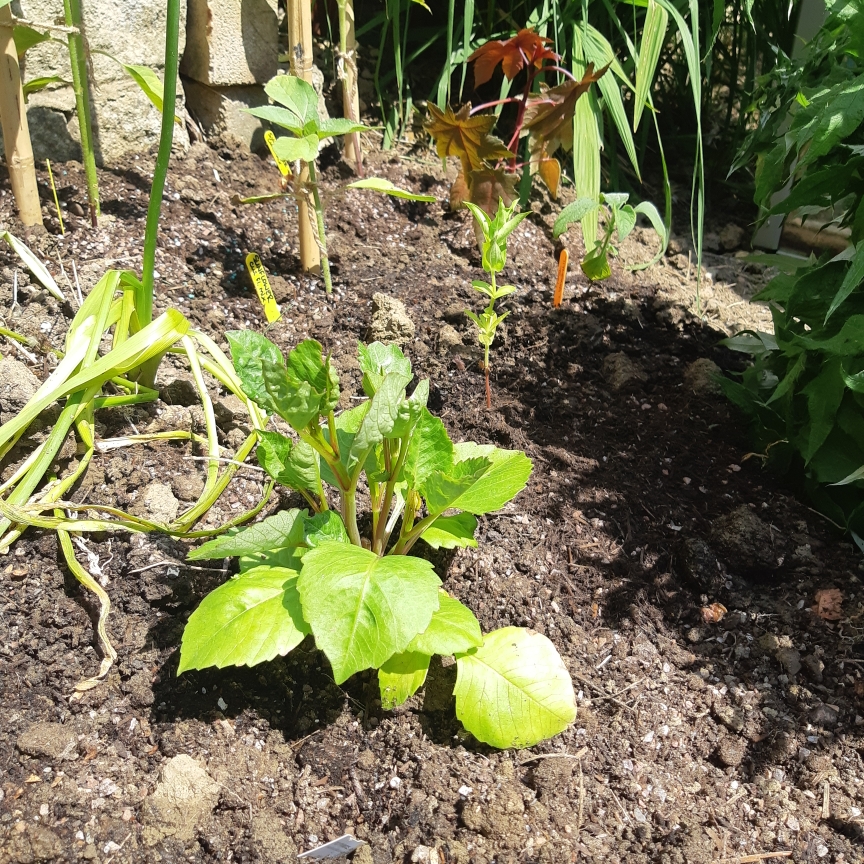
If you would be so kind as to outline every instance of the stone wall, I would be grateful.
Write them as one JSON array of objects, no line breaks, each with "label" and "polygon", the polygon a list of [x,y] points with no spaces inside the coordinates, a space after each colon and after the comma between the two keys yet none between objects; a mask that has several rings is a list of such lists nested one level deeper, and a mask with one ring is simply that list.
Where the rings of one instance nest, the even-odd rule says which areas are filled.
[{"label": "stone wall", "polygon": [[[91,54],[91,92],[96,157],[99,164],[113,164],[135,153],[147,151],[158,142],[161,120],[160,114],[116,60],[129,64],[149,66],[161,76],[163,71],[166,5],[165,0],[81,0],[83,23]],[[63,161],[81,158],[77,116],[72,86],[52,85],[47,89],[31,95],[28,102],[28,120],[36,158]],[[34,46],[25,55],[22,66],[22,77],[25,82],[38,77],[54,75],[71,82],[68,52],[64,45],[49,42]],[[13,15],[37,24],[63,21],[63,0],[12,0]],[[175,127],[177,146],[189,146],[185,125]],[[185,9],[181,9],[180,51],[185,47]],[[183,116],[184,90],[178,88],[177,114]],[[113,59],[98,52],[107,52]]]}]

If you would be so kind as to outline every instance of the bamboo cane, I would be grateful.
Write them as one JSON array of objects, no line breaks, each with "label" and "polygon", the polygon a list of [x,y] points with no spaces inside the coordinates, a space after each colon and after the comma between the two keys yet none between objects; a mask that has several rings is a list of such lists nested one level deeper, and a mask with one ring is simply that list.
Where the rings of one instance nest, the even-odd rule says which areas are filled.
[{"label": "bamboo cane", "polygon": [[[288,0],[288,23],[290,68],[292,74],[312,84],[313,50],[311,20],[311,0]],[[320,257],[308,201],[300,199],[298,203],[299,240],[301,264],[305,272],[320,273],[321,268]],[[300,177],[301,185],[308,180],[308,170],[304,169]]]},{"label": "bamboo cane", "polygon": [[[342,86],[343,114],[345,118],[355,122],[359,122],[359,95],[357,77],[354,0],[338,0],[340,42],[339,75]],[[354,132],[345,137],[344,155],[347,160],[355,163],[357,174],[362,177],[362,149],[359,133]]]},{"label": "bamboo cane", "polygon": [[17,53],[14,42],[11,8],[8,4],[0,8],[0,124],[2,128],[6,159],[12,188],[21,220],[25,226],[43,225],[35,171],[35,164],[29,132]]}]

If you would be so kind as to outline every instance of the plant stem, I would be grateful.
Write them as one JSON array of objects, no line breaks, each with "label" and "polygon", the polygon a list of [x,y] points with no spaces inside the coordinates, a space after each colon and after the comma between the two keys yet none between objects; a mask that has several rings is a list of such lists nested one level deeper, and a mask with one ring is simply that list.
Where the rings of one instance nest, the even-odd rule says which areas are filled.
[{"label": "plant stem", "polygon": [[317,174],[314,162],[307,163],[309,174],[309,183],[312,193],[318,231],[318,242],[321,259],[321,267],[327,295],[332,293],[332,285],[327,248],[323,209],[317,183]]},{"label": "plant stem", "polygon": [[356,485],[349,490],[342,492],[342,518],[352,544],[362,548],[362,544],[357,524],[356,495]]},{"label": "plant stem", "polygon": [[85,169],[90,218],[93,228],[97,227],[100,210],[98,180],[96,171],[91,112],[90,108],[86,50],[81,30],[82,21],[80,0],[63,0],[66,27],[75,28],[76,32],[68,33],[68,45],[76,107],[79,123],[83,163]]},{"label": "plant stem", "polygon": [[65,236],[65,229],[59,202],[55,183],[49,159],[46,159],[46,166],[52,191],[59,224],[61,232],[61,236]]},{"label": "plant stem", "polygon": [[384,536],[386,526],[390,512],[395,487],[407,456],[409,437],[407,436],[401,440],[399,453],[388,479],[382,499],[379,518],[373,542],[373,551],[379,555],[383,554],[385,541]]},{"label": "plant stem", "polygon": [[[136,309],[140,327],[145,327],[152,321],[155,257],[159,218],[173,140],[174,114],[178,65],[178,48],[180,0],[167,0],[163,105],[159,149],[155,166],[147,216],[143,251],[142,280],[142,289],[137,299]],[[151,377],[155,379],[155,368]]]}]

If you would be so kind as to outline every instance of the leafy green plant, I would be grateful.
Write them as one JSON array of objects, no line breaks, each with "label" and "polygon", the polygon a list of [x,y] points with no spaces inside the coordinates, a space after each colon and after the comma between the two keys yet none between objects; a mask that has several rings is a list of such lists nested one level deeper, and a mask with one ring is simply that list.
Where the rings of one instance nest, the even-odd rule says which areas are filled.
[{"label": "leafy green plant", "polygon": [[[477,516],[499,510],[526,485],[532,464],[523,453],[472,443],[452,444],[443,423],[426,409],[430,382],[422,380],[407,397],[412,365],[397,347],[378,343],[358,346],[366,401],[336,416],[341,387],[334,367],[315,340],[303,341],[284,358],[275,344],[251,330],[228,333],[233,360],[247,396],[291,426],[296,438],[269,431],[261,432],[258,460],[274,480],[303,494],[309,508],[284,511],[204,544],[189,555],[190,560],[239,556],[239,574],[209,594],[189,619],[183,635],[178,673],[210,666],[253,665],[285,654],[311,634],[330,662],[337,685],[363,669],[376,668],[383,707],[401,705],[423,685],[432,655],[455,655],[457,668],[456,711],[466,728],[479,739],[497,747],[528,746],[563,730],[576,716],[571,679],[552,644],[542,635],[512,626],[484,635],[471,610],[444,592],[430,562],[409,554],[420,539],[433,548],[476,547]],[[361,486],[367,489],[371,512],[369,533],[360,536],[357,501]],[[338,513],[329,508],[331,493],[339,500]]]},{"label": "leafy green plant", "polygon": [[[272,146],[274,156],[286,165],[297,164],[293,174],[293,188],[289,191],[238,200],[242,203],[254,203],[288,197],[292,197],[298,201],[309,200],[316,218],[322,273],[327,293],[332,293],[332,281],[327,250],[323,204],[317,176],[316,161],[322,142],[327,139],[366,131],[368,127],[349,119],[342,118],[322,119],[319,114],[317,94],[312,86],[298,77],[280,74],[265,84],[265,92],[277,104],[244,110],[288,131],[292,135],[277,138]],[[378,178],[367,178],[348,185],[347,188],[370,189],[397,197],[418,201],[434,202],[434,196],[418,195],[395,187],[388,181]],[[302,166],[308,169],[308,180],[303,180]]]},{"label": "leafy green plant", "polygon": [[[806,261],[773,258],[782,271],[753,300],[770,303],[775,334],[745,332],[725,341],[728,347],[751,354],[754,362],[739,380],[723,379],[724,391],[748,416],[757,449],[768,466],[788,475],[832,521],[850,530],[864,549],[864,391],[864,103],[864,3],[827,0],[828,18],[801,61],[782,58],[776,69],[760,81],[760,120],[738,160],[741,165],[756,157],[756,197],[763,218],[778,214],[820,215],[849,230],[851,244],[844,252]],[[773,196],[794,179],[790,194],[780,202]]]},{"label": "leafy green plant", "polygon": [[628,203],[629,195],[625,193],[601,193],[598,199],[580,198],[565,207],[556,219],[553,228],[553,237],[557,239],[573,222],[582,222],[589,213],[604,212],[605,229],[600,244],[586,254],[580,264],[583,273],[592,281],[604,280],[612,274],[609,256],[617,256],[619,250],[611,241],[617,232],[618,243],[622,243],[634,228],[639,214],[646,216],[661,239],[661,248],[650,261],[635,265],[630,265],[628,269],[641,269],[650,266],[661,258],[668,243],[668,233],[663,220],[656,208],[651,202],[641,202],[634,207]]},{"label": "leafy green plant", "polygon": [[497,211],[493,219],[482,208],[470,202],[464,202],[473,214],[482,235],[481,246],[483,268],[489,275],[491,281],[473,280],[472,287],[489,298],[487,306],[479,315],[467,310],[466,315],[474,322],[478,331],[478,341],[484,349],[484,365],[487,408],[491,408],[491,394],[489,353],[498,327],[509,314],[509,310],[500,316],[495,310],[496,301],[515,292],[515,286],[497,286],[496,275],[502,271],[506,263],[507,238],[529,212],[516,213],[517,203],[506,206],[500,197]]}]

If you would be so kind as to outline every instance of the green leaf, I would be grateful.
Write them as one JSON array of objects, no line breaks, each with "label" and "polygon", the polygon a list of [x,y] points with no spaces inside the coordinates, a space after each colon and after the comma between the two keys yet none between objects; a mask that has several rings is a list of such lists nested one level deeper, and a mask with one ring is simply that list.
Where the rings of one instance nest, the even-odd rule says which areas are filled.
[{"label": "green leaf", "polygon": [[422,379],[416,386],[410,397],[401,404],[399,416],[390,434],[393,438],[402,438],[410,434],[418,422],[422,411],[426,409],[429,393],[429,379]]},{"label": "green leaf", "polygon": [[[370,401],[366,400],[353,408],[339,414],[336,418],[337,441],[340,455],[340,462],[346,470],[347,461],[356,435],[369,408]],[[320,465],[322,479],[331,485],[338,486],[338,481],[326,461],[321,460]],[[329,428],[324,428],[324,437],[330,443],[330,435]]]},{"label": "green leaf", "polygon": [[[161,114],[163,112],[164,94],[163,82],[151,68],[145,66],[120,63],[125,72],[131,77],[150,101]],[[175,123],[182,124],[182,118],[175,114],[174,119]]]},{"label": "green leaf", "polygon": [[435,196],[413,193],[395,186],[391,181],[381,178],[366,178],[347,185],[347,188],[354,189],[367,189],[379,192],[402,199],[431,203],[437,200]]},{"label": "green leaf", "polygon": [[291,163],[296,161],[311,162],[317,157],[319,148],[319,139],[317,135],[313,134],[302,137],[290,137],[284,136],[277,138],[273,145],[273,153],[284,162]]},{"label": "green leaf", "polygon": [[363,124],[352,121],[346,118],[328,118],[320,121],[317,132],[317,136],[321,139],[369,131],[369,128]]},{"label": "green leaf", "polygon": [[396,372],[390,372],[385,377],[380,387],[370,401],[368,409],[354,438],[346,464],[349,474],[353,473],[359,463],[363,462],[370,451],[374,446],[390,436],[403,411],[405,386],[410,382],[410,377]]},{"label": "green leaf", "polygon": [[25,98],[34,93],[39,92],[54,83],[59,83],[68,85],[71,83],[58,76],[42,76],[23,83],[22,90]]},{"label": "green leaf", "polygon": [[359,365],[363,375],[362,381],[364,392],[371,398],[380,386],[386,374],[390,372],[396,372],[413,378],[411,364],[397,345],[375,342],[367,345],[358,342],[358,355]]},{"label": "green leaf", "polygon": [[46,41],[50,41],[52,37],[47,33],[40,32],[26,25],[15,25],[13,28],[13,38],[17,55],[19,59],[32,47]]},{"label": "green leaf", "polygon": [[457,503],[462,495],[467,493],[491,467],[490,460],[481,457],[456,462],[446,473],[437,473],[430,476],[418,490],[426,500],[427,508],[431,515],[439,514],[450,508],[459,506]]},{"label": "green leaf", "polygon": [[293,75],[278,75],[267,82],[264,88],[266,94],[274,101],[283,106],[293,117],[292,123],[302,131],[296,134],[308,134],[313,130],[306,127],[313,126],[317,129],[320,124],[320,120],[318,112],[318,96],[314,88],[307,82]]},{"label": "green leaf", "polygon": [[857,243],[851,265],[845,276],[839,290],[833,299],[825,317],[825,324],[837,309],[864,280],[864,241]]},{"label": "green leaf", "polygon": [[261,567],[232,579],[209,594],[189,618],[182,637],[178,675],[189,669],[201,669],[211,666],[222,668],[232,665],[255,665],[286,654],[300,643],[310,631],[303,617],[297,587],[298,574],[288,569]]},{"label": "green leaf", "polygon": [[466,442],[455,445],[455,458],[460,461],[480,457],[490,460],[492,465],[472,487],[450,506],[478,515],[497,511],[516,496],[526,485],[532,469],[532,462],[523,452],[501,449],[491,445],[481,445],[471,442]]},{"label": "green leaf", "polygon": [[324,651],[332,666],[336,683],[340,684],[357,671],[372,667],[378,667],[395,654],[403,651],[416,634],[426,629],[439,604],[438,587],[440,583],[430,562],[409,556],[389,556],[382,558],[360,547],[326,541],[305,554],[298,584],[304,616],[311,626],[318,646]]},{"label": "green leaf", "polygon": [[652,202],[644,201],[633,207],[635,214],[642,214],[648,218],[653,228],[661,240],[661,245],[659,250],[649,261],[634,265],[629,265],[627,269],[634,270],[644,269],[659,261],[667,249],[669,240],[669,227],[664,221],[656,207]]},{"label": "green leaf", "polygon": [[607,255],[601,249],[597,249],[584,258],[580,265],[583,272],[587,278],[593,281],[601,281],[611,276],[611,267]]},{"label": "green leaf", "polygon": [[835,358],[825,363],[821,373],[800,391],[808,399],[809,421],[802,430],[803,443],[800,449],[805,462],[809,462],[825,441],[835,425],[835,418],[841,403],[846,386],[843,378],[840,360]]},{"label": "green leaf", "polygon": [[557,217],[553,226],[553,236],[556,240],[572,223],[581,221],[589,214],[600,210],[601,206],[597,200],[592,198],[583,197],[564,207]]},{"label": "green leaf", "polygon": [[430,655],[436,654],[446,656],[469,651],[471,649],[483,645],[483,636],[479,623],[473,613],[459,601],[439,590],[440,607],[433,615],[427,628],[409,643],[407,651]]},{"label": "green leaf", "polygon": [[665,40],[669,14],[653,0],[648,0],[648,10],[643,25],[638,57],[636,61],[636,91],[634,102],[633,131],[637,130],[644,107],[647,103],[661,51]]},{"label": "green leaf", "polygon": [[498,748],[522,748],[532,746],[563,731],[576,718],[576,704],[571,679],[556,649],[546,637],[531,630],[507,626],[486,635],[483,646],[457,657],[456,713],[465,728],[479,740]]},{"label": "green leaf", "polygon": [[462,513],[452,516],[440,517],[421,535],[421,539],[435,549],[443,548],[448,549],[467,547],[477,547],[477,542],[474,536],[477,525],[477,519],[470,513]]},{"label": "green leaf", "polygon": [[0,231],[0,240],[5,240],[43,286],[58,300],[65,303],[66,299],[56,282],[40,259],[31,251],[27,245],[16,236],[7,231]]},{"label": "green leaf", "polygon": [[262,566],[285,568],[299,572],[302,566],[302,556],[308,550],[303,546],[294,546],[286,548],[240,556],[238,562],[239,572],[243,573]]},{"label": "green leaf", "polygon": [[415,652],[403,652],[395,655],[386,661],[378,671],[378,677],[382,709],[392,710],[405,702],[425,683],[431,658],[430,656]]},{"label": "green leaf", "polygon": [[307,514],[306,510],[292,509],[279,512],[257,523],[233,529],[189,552],[186,560],[197,560],[248,555],[295,546],[302,542],[304,537],[304,519]]},{"label": "green leaf", "polygon": [[314,548],[326,542],[334,542],[349,544],[350,540],[341,517],[332,510],[328,510],[305,519],[304,542],[309,546]]},{"label": "green leaf", "polygon": [[454,448],[445,427],[440,419],[433,415],[425,408],[421,413],[411,439],[403,470],[403,475],[410,488],[419,490],[431,475],[447,471],[454,462]]},{"label": "green leaf", "polygon": [[247,113],[258,118],[291,131],[295,136],[304,137],[304,124],[302,124],[295,113],[285,108],[271,105],[257,107],[240,109],[243,113]]},{"label": "green leaf", "polygon": [[277,413],[273,400],[265,386],[262,368],[262,361],[284,365],[283,355],[277,346],[260,334],[252,330],[226,331],[226,338],[229,344],[233,365],[241,382],[244,393],[271,415]]},{"label": "green leaf", "polygon": [[631,205],[626,204],[618,210],[616,217],[616,228],[619,240],[623,242],[633,229],[636,223],[636,212]]},{"label": "green leaf", "polygon": [[288,354],[287,368],[298,380],[307,382],[318,392],[324,395],[325,399],[322,405],[322,413],[332,410],[338,405],[340,396],[338,375],[329,359],[322,356],[322,345],[314,339],[308,339],[303,341]]},{"label": "green leaf", "polygon": [[320,482],[318,457],[313,448],[305,442],[294,443],[288,438],[276,432],[258,430],[259,443],[256,454],[260,465],[272,478],[281,484],[297,490],[310,490],[317,492]]}]

